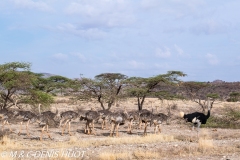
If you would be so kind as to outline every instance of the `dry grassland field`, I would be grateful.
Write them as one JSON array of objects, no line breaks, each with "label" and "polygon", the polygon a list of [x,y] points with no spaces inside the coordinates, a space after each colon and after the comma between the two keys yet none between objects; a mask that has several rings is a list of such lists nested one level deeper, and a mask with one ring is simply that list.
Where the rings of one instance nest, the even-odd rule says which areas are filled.
[{"label": "dry grassland field", "polygon": [[[163,159],[192,160],[196,159],[199,160],[240,160],[240,129],[228,128],[220,128],[201,126],[199,137],[197,137],[197,132],[191,130],[192,124],[186,122],[182,119],[178,117],[180,110],[189,113],[199,111],[201,112],[201,108],[195,103],[188,101],[165,101],[162,103],[159,99],[149,98],[145,102],[144,109],[149,109],[153,106],[154,112],[161,112],[167,114],[168,109],[168,105],[174,104],[178,107],[171,109],[172,117],[169,125],[163,122],[160,134],[154,134],[154,127],[148,127],[147,136],[143,136],[143,129],[134,129],[132,134],[127,134],[127,125],[120,125],[120,137],[109,137],[109,129],[102,130],[100,122],[95,125],[96,131],[96,135],[88,135],[84,133],[85,121],[74,121],[71,126],[72,137],[65,130],[65,135],[61,137],[61,128],[49,128],[49,132],[54,140],[49,139],[45,134],[43,141],[39,141],[39,137],[41,133],[41,129],[36,123],[29,126],[30,135],[29,139],[26,135],[26,131],[24,126],[21,136],[17,135],[20,125],[12,122],[13,133],[10,133],[7,125],[2,133],[3,137],[0,141],[0,159],[8,160],[9,159],[49,159],[66,160],[70,159],[115,160],[120,160],[137,159],[142,160],[146,159],[157,160]],[[70,104],[65,101],[58,100],[59,103],[52,104],[51,110],[55,112],[55,107],[59,109],[59,112],[80,108],[84,110],[88,110],[93,107],[100,110],[99,104],[89,103]],[[226,108],[240,109],[240,103],[221,102],[214,105],[211,111],[211,116],[217,117],[223,120],[226,116]],[[133,110],[137,110],[136,99],[131,99],[127,101],[121,102],[115,107],[111,108],[111,111],[122,109],[126,107],[127,111]],[[239,119],[233,123],[240,125]]]}]

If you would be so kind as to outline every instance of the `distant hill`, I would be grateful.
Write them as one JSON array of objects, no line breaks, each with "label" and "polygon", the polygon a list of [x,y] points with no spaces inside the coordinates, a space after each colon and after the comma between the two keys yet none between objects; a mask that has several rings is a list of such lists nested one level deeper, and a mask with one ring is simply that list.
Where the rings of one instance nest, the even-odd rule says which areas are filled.
[{"label": "distant hill", "polygon": [[226,81],[219,80],[215,80],[211,83],[215,84],[224,83]]}]

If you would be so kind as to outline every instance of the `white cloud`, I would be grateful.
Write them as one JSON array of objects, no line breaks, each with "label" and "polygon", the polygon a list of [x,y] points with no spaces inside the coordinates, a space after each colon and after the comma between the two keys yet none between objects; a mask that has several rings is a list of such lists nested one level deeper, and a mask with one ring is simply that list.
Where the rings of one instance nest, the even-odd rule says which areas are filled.
[{"label": "white cloud", "polygon": [[104,66],[107,67],[113,68],[115,65],[114,64],[109,62],[110,63],[103,63]]},{"label": "white cloud", "polygon": [[159,3],[159,0],[142,0],[140,3],[141,7],[143,7],[145,9],[149,9],[157,7]]},{"label": "white cloud", "polygon": [[155,52],[155,54],[157,57],[166,58],[171,57],[171,53],[169,48],[167,47],[162,48],[164,49],[160,48],[157,48]]},{"label": "white cloud", "polygon": [[144,68],[144,64],[136,61],[134,60],[128,62],[131,67],[135,69],[137,69]]},{"label": "white cloud", "polygon": [[73,2],[66,8],[65,12],[68,14],[78,14],[88,16],[95,16],[99,14],[100,14],[98,10],[94,6],[87,4],[82,4],[74,2]]},{"label": "white cloud", "polygon": [[161,64],[157,63],[153,65],[155,66],[153,67],[160,69],[166,69],[170,68],[170,65],[167,63],[159,63]]},{"label": "white cloud", "polygon": [[171,0],[172,2],[179,5],[180,4],[186,6],[191,9],[194,10],[196,7],[201,6],[205,4],[205,2],[201,0],[193,0],[195,1],[189,0],[183,0],[185,1],[181,0]]},{"label": "white cloud", "polygon": [[62,24],[57,26],[56,29],[56,30],[64,33],[73,34],[73,35],[82,37],[88,39],[100,39],[104,37],[106,33],[101,30],[97,28],[93,28],[83,29],[80,28],[76,25],[69,23],[66,24]]},{"label": "white cloud", "polygon": [[126,0],[116,0],[112,1],[106,0],[97,0],[99,1],[93,0],[80,0],[82,1],[74,2],[71,3],[66,7],[65,12],[68,14],[76,14],[90,17],[99,16],[100,16],[117,12],[125,12],[127,9],[129,5],[128,1]]},{"label": "white cloud", "polygon": [[16,8],[28,9],[45,11],[52,11],[53,9],[45,3],[41,1],[42,2],[38,2],[30,0],[13,0],[13,2]]},{"label": "white cloud", "polygon": [[57,60],[64,61],[68,59],[68,55],[61,53],[56,53],[58,54],[54,54],[52,57]]},{"label": "white cloud", "polygon": [[84,1],[73,2],[68,5],[65,10],[65,13],[69,15],[75,15],[79,17],[80,16],[81,17],[82,25],[87,26],[93,26],[98,27],[96,26],[103,27],[118,27],[127,26],[135,21],[135,18],[129,6],[128,1],[124,0],[118,0],[114,1],[102,0],[94,1],[90,0],[86,1],[82,0]]},{"label": "white cloud", "polygon": [[207,35],[214,34],[224,33],[228,31],[228,29],[233,28],[228,24],[224,24],[215,20],[211,19],[213,20],[209,20],[201,22],[200,22],[197,24],[191,27],[190,26],[190,31],[191,31],[196,34],[200,34],[203,33]]},{"label": "white cloud", "polygon": [[208,63],[212,65],[216,65],[219,64],[219,60],[218,59],[215,55],[211,54],[207,54],[206,56]]},{"label": "white cloud", "polygon": [[123,56],[120,54],[115,53],[117,52],[113,52],[111,53],[107,56],[111,57],[112,60],[118,61],[123,59]]},{"label": "white cloud", "polygon": [[183,48],[181,48],[175,44],[174,47],[176,50],[179,56],[180,54],[182,56],[184,53],[185,52],[181,49]]},{"label": "white cloud", "polygon": [[82,61],[85,62],[87,59],[83,54],[79,53],[71,53],[71,56],[72,54],[75,58],[76,57]]},{"label": "white cloud", "polygon": [[140,4],[141,7],[146,10],[154,10],[161,13],[160,15],[163,16],[171,16],[174,18],[183,18],[190,15],[194,15],[199,12],[202,8],[201,6],[206,3],[201,1],[203,0],[193,0],[195,1],[189,0],[170,0],[166,1],[154,0],[142,0]]}]

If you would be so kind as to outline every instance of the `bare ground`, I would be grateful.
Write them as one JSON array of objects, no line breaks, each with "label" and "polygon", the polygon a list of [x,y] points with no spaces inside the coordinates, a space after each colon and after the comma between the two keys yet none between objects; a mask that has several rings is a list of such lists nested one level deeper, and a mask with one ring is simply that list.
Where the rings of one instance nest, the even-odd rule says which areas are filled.
[{"label": "bare ground", "polygon": [[[212,159],[216,160],[223,159],[228,159],[235,160],[240,159],[240,129],[202,128],[200,130],[200,135],[198,139],[196,131],[190,130],[191,124],[186,123],[182,120],[177,118],[178,112],[182,110],[186,112],[201,111],[197,105],[190,102],[183,102],[179,101],[174,103],[179,107],[171,111],[174,115],[170,125],[163,124],[161,128],[162,130],[161,134],[157,135],[153,134],[153,127],[149,127],[147,136],[143,138],[143,129],[134,129],[132,134],[128,134],[126,125],[120,126],[120,137],[109,137],[109,129],[102,130],[100,124],[96,124],[96,135],[88,135],[84,133],[85,122],[81,121],[72,122],[71,128],[72,136],[68,135],[66,130],[64,136],[61,136],[61,128],[50,128],[50,133],[54,140],[50,140],[45,134],[43,141],[41,143],[39,140],[41,129],[35,124],[30,125],[29,130],[31,135],[27,138],[25,128],[24,126],[23,133],[19,136],[17,135],[20,125],[18,124],[12,124],[13,131],[11,134],[6,127],[5,131],[7,135],[0,141],[2,145],[0,147],[0,159],[74,159],[180,159],[184,160],[191,159]],[[149,99],[146,102],[146,108],[158,106],[158,111],[166,113],[169,102],[162,104],[157,100],[153,99]],[[239,103],[222,103],[216,105],[212,110],[212,114],[219,115],[223,113],[222,109],[228,105],[233,105],[236,107],[240,107]],[[134,101],[120,104],[119,106],[126,106],[129,111],[135,108]],[[61,110],[67,110],[64,104],[56,104],[53,108],[57,107]],[[89,109],[92,104],[84,104],[79,106],[85,109],[86,105]],[[69,109],[75,109],[76,105],[68,105]],[[115,107],[113,110],[119,109],[119,107]]]}]

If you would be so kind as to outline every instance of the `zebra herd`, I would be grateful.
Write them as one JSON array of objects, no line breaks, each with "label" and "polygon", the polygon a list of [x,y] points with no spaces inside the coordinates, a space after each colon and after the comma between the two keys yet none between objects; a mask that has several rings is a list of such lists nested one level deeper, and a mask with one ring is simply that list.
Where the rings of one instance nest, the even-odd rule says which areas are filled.
[{"label": "zebra herd", "polygon": [[164,121],[168,122],[170,115],[166,115],[162,113],[155,114],[151,111],[144,109],[140,111],[131,111],[127,112],[126,109],[113,112],[106,110],[98,110],[91,108],[90,110],[84,111],[79,110],[75,111],[70,110],[59,113],[57,109],[55,113],[51,111],[40,112],[39,108],[39,114],[35,114],[34,112],[28,111],[19,110],[15,111],[8,110],[6,109],[0,110],[0,119],[2,122],[2,131],[4,131],[4,126],[8,125],[10,131],[12,132],[11,123],[9,123],[9,119],[17,119],[20,123],[20,127],[18,135],[21,135],[22,130],[22,126],[25,121],[26,127],[27,136],[30,136],[28,128],[29,124],[36,123],[41,127],[41,134],[39,139],[42,141],[43,135],[47,135],[51,140],[52,138],[49,132],[49,126],[53,126],[61,129],[61,135],[63,136],[67,126],[68,128],[68,134],[72,136],[71,129],[71,122],[77,120],[81,121],[85,121],[85,128],[84,130],[85,134],[96,134],[94,125],[101,120],[101,128],[103,129],[108,128],[108,124],[111,124],[110,134],[108,135],[113,136],[114,132],[119,137],[119,126],[122,125],[127,124],[128,128],[126,133],[132,134],[133,127],[137,124],[137,128],[141,129],[144,123],[144,131],[143,135],[147,135],[147,129],[148,125],[154,125],[154,134],[162,132],[160,126]]}]

